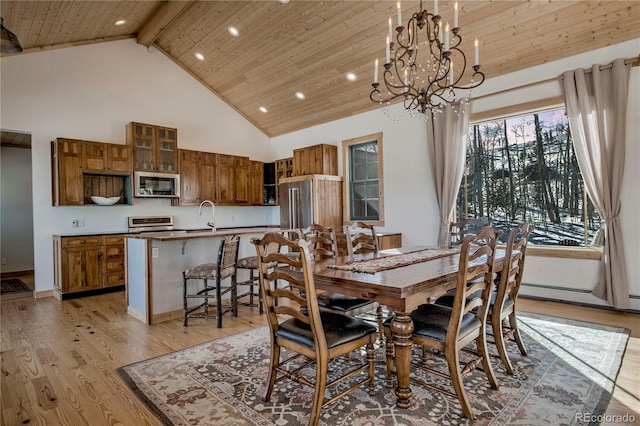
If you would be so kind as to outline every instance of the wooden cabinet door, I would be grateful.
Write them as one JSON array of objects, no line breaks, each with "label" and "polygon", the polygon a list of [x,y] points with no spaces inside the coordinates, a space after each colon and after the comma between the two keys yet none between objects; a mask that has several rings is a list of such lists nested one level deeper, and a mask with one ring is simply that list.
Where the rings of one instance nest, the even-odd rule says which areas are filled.
[{"label": "wooden cabinet door", "polygon": [[263,162],[257,161],[250,161],[250,180],[249,201],[251,205],[262,205],[266,202],[264,194],[264,169]]},{"label": "wooden cabinet door", "polygon": [[61,279],[60,288],[63,293],[69,293],[97,289],[102,288],[102,259],[103,255],[99,237],[79,237],[77,238],[63,238],[62,244],[61,263]]},{"label": "wooden cabinet door", "polygon": [[132,153],[130,145],[112,144],[106,144],[107,160],[107,166],[108,174],[121,175],[130,175],[132,172]]},{"label": "wooden cabinet door", "polygon": [[156,126],[140,123],[131,122],[127,126],[127,143],[133,147],[133,165],[135,170],[150,171],[154,171],[155,159]]},{"label": "wooden cabinet door", "polygon": [[235,204],[240,205],[248,205],[250,202],[250,161],[248,157],[235,157],[235,168],[234,172],[235,182]]},{"label": "wooden cabinet door", "polygon": [[178,158],[177,135],[177,129],[157,126],[156,131],[156,139],[157,137],[155,148],[155,171],[164,172],[162,171],[175,172],[178,168]]},{"label": "wooden cabinet door", "polygon": [[200,155],[199,151],[185,150],[179,150],[179,156],[180,180],[181,190],[179,202],[180,205],[196,205],[201,202],[200,195],[200,177],[199,173]]},{"label": "wooden cabinet door", "polygon": [[82,170],[82,141],[78,140],[60,138],[52,143],[52,187],[53,205],[57,206],[64,205],[83,205],[84,201],[83,197],[84,193]]},{"label": "wooden cabinet door", "polygon": [[219,204],[225,204],[230,205],[235,203],[235,190],[236,184],[234,167],[235,169],[235,157],[230,155],[221,154],[217,154],[216,171],[216,175],[217,187],[216,185],[217,200]]},{"label": "wooden cabinet door", "polygon": [[200,152],[199,174],[200,198],[201,201],[206,200],[217,202],[216,185],[216,154],[210,153]]},{"label": "wooden cabinet door", "polygon": [[107,146],[105,143],[82,141],[82,160],[83,168],[85,173],[96,173],[101,174],[106,172],[108,168],[108,162],[107,158],[108,154]]}]

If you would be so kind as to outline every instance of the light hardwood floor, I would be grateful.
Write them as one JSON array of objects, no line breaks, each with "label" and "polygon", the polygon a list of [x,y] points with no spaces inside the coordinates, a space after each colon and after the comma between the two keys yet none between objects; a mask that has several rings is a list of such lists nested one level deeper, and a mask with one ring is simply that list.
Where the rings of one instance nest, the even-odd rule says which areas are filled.
[{"label": "light hardwood floor", "polygon": [[[107,425],[160,425],[158,421],[128,389],[114,370],[121,366],[266,324],[264,315],[260,317],[257,308],[240,307],[238,318],[224,317],[222,329],[215,329],[215,320],[193,320],[186,329],[178,319],[148,327],[126,314],[124,292],[60,302],[54,298],[34,299],[28,297],[1,302],[1,379],[2,425]],[[521,299],[522,310],[626,327],[632,331],[608,414],[632,413],[640,422],[640,383],[638,378],[640,369],[640,330],[639,315],[555,303]]]}]

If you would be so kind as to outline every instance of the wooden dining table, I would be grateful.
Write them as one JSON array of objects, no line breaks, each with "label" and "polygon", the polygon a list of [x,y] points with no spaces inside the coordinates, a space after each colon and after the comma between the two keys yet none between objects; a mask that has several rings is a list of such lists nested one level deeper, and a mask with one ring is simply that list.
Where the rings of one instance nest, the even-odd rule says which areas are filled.
[{"label": "wooden dining table", "polygon": [[[410,385],[411,351],[412,343],[411,336],[414,329],[414,325],[409,313],[422,304],[431,302],[456,286],[459,258],[459,252],[417,262],[372,273],[332,268],[343,265],[353,265],[375,259],[425,250],[430,248],[425,246],[412,246],[369,253],[321,260],[313,263],[313,275],[316,289],[339,293],[375,301],[393,310],[394,314],[391,324],[395,354],[397,385],[395,392],[397,398],[396,405],[401,408],[409,408],[412,395]],[[496,271],[501,260],[499,252],[496,257]],[[301,271],[290,271],[294,274],[301,275]],[[431,248],[434,252],[441,249]]]}]

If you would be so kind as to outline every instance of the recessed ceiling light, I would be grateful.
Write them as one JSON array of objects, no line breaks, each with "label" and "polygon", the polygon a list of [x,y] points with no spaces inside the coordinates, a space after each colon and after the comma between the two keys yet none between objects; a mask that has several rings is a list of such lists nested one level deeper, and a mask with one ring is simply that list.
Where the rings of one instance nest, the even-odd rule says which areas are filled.
[{"label": "recessed ceiling light", "polygon": [[345,74],[347,75],[346,76],[347,80],[352,81],[356,81],[357,79],[357,75],[353,72],[349,72]]},{"label": "recessed ceiling light", "polygon": [[260,106],[259,109],[261,112],[266,113],[268,112],[267,108],[263,107],[265,106]]},{"label": "recessed ceiling light", "polygon": [[200,60],[200,61],[204,61],[205,58],[204,55],[199,52],[196,52],[195,54],[196,58]]},{"label": "recessed ceiling light", "polygon": [[288,4],[289,2],[289,0],[278,0],[283,4]]},{"label": "recessed ceiling light", "polygon": [[126,20],[119,20],[115,22],[115,25],[118,26],[124,25],[126,22]]},{"label": "recessed ceiling light", "polygon": [[228,31],[232,36],[237,37],[241,34],[240,33],[239,31],[236,27],[232,26],[229,26],[228,29]]},{"label": "recessed ceiling light", "polygon": [[295,92],[295,96],[299,99],[301,100],[305,99],[305,95],[303,93],[299,92]]}]

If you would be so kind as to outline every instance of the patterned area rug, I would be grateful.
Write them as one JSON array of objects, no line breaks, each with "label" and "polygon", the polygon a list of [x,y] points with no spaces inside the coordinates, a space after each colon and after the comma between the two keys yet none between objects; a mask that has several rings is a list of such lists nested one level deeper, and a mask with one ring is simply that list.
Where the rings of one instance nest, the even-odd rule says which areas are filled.
[{"label": "patterned area rug", "polygon": [[[628,338],[629,330],[545,316],[523,313],[519,318],[529,356],[521,356],[514,342],[510,342],[508,347],[515,370],[515,376],[508,376],[497,358],[492,361],[501,389],[492,391],[483,372],[476,370],[465,377],[464,382],[477,417],[474,422],[465,418],[456,399],[413,385],[414,399],[409,409],[396,409],[394,391],[384,386],[384,351],[379,347],[376,357],[376,397],[370,397],[363,387],[322,409],[321,425],[499,425],[582,424],[576,413],[603,414],[608,404]],[[302,425],[307,423],[311,405],[312,389],[284,380],[276,384],[270,403],[261,400],[268,371],[269,338],[267,327],[252,330],[119,368],[120,376],[134,392],[165,425]],[[445,371],[446,365],[434,354],[428,362]],[[343,359],[330,366],[330,375],[341,368]],[[359,362],[360,354],[352,356],[348,362]],[[430,375],[426,380],[434,382],[441,380]]]},{"label": "patterned area rug", "polygon": [[32,290],[27,286],[19,279],[15,278],[10,278],[12,279],[7,279],[1,280],[1,290],[0,294],[5,295],[26,292],[31,292]]},{"label": "patterned area rug", "polygon": [[327,265],[327,269],[332,269],[374,274],[374,273],[409,265],[456,254],[460,252],[459,248],[447,249],[439,249],[431,248],[400,254],[394,254],[373,259],[357,260],[346,262],[341,265]]}]

